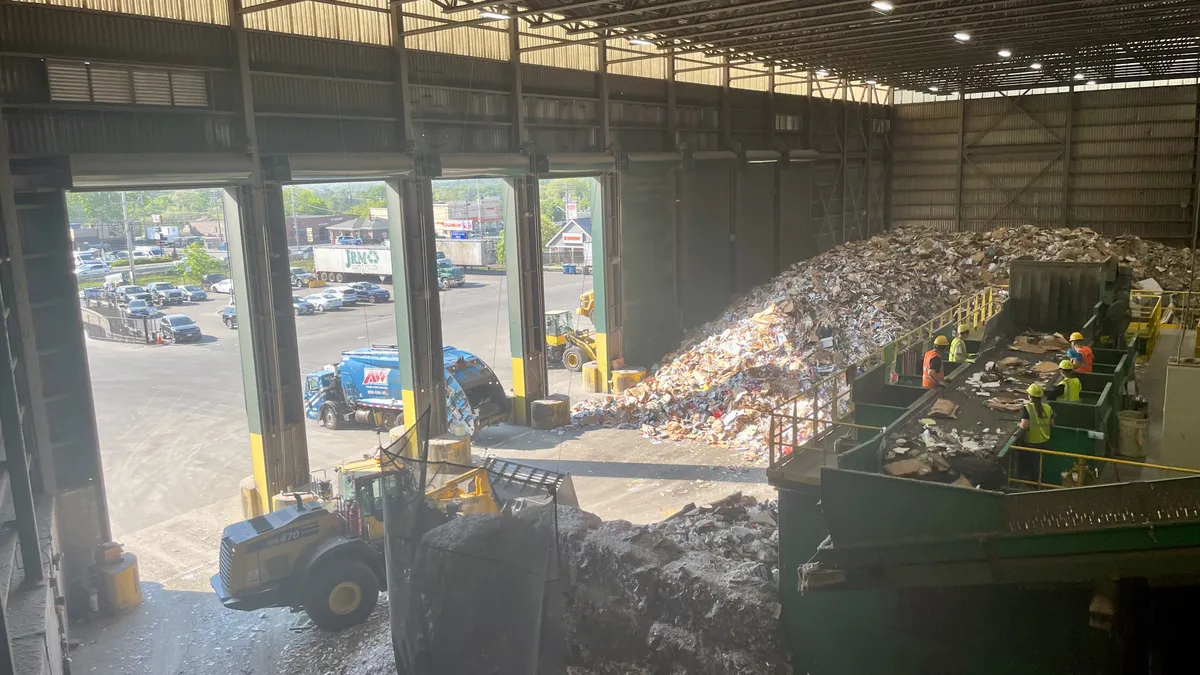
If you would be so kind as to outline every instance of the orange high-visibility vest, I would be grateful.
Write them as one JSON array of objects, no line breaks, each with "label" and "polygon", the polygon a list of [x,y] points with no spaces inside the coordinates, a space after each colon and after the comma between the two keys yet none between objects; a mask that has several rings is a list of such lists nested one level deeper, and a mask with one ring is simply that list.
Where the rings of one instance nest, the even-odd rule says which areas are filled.
[{"label": "orange high-visibility vest", "polygon": [[931,388],[937,385],[937,381],[930,374],[931,362],[934,357],[940,356],[938,350],[934,349],[930,349],[924,355],[922,375],[922,385],[927,388]]},{"label": "orange high-visibility vest", "polygon": [[1092,372],[1094,355],[1092,349],[1087,346],[1080,346],[1075,348],[1075,350],[1080,356],[1083,362],[1080,364],[1076,364],[1074,369],[1076,373],[1085,372]]}]

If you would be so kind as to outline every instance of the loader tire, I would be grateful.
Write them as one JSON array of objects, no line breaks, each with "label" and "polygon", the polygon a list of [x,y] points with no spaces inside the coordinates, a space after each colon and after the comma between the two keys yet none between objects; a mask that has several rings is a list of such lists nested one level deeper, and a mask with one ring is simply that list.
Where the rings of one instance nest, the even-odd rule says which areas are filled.
[{"label": "loader tire", "polygon": [[323,563],[309,574],[302,594],[304,610],[315,625],[329,631],[338,631],[364,622],[373,611],[378,601],[379,583],[373,571],[364,563],[355,559],[343,557]]},{"label": "loader tire", "polygon": [[564,367],[573,372],[581,372],[585,360],[583,352],[580,348],[573,346],[565,350],[563,354],[562,361]]}]

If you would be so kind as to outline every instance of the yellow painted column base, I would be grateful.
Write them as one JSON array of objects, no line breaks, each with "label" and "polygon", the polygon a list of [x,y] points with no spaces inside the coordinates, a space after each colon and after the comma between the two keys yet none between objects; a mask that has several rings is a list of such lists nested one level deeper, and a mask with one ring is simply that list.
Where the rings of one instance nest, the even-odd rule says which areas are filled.
[{"label": "yellow painted column base", "polygon": [[626,369],[614,370],[612,378],[612,389],[614,393],[620,393],[640,383],[646,374],[645,368],[635,368],[633,369]]}]

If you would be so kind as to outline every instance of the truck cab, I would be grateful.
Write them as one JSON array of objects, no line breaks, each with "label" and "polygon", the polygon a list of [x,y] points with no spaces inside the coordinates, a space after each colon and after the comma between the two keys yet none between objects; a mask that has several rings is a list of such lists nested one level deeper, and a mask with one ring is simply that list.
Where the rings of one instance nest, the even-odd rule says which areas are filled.
[{"label": "truck cab", "polygon": [[437,260],[437,267],[439,282],[442,287],[453,286],[462,287],[465,283],[465,275],[462,269],[456,266],[448,258],[441,258]]}]

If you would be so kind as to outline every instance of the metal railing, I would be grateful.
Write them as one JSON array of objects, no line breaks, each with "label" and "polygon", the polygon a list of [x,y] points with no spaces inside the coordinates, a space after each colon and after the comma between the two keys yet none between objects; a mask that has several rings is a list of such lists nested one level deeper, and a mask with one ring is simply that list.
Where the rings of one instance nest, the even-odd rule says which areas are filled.
[{"label": "metal railing", "polygon": [[[1163,310],[1163,301],[1162,294],[1157,293],[1133,292],[1135,301],[1130,306],[1131,321],[1126,331],[1126,342],[1132,339],[1144,339],[1145,347],[1144,353],[1139,356],[1139,360],[1146,361],[1151,357],[1158,340],[1162,326]],[[1151,299],[1153,303],[1135,302],[1138,297]]]},{"label": "metal railing", "polygon": [[835,453],[836,449],[821,441],[838,429],[882,429],[853,423],[853,385],[855,377],[870,367],[883,363],[894,369],[889,378],[894,376],[897,363],[906,357],[906,352],[921,348],[933,335],[949,326],[967,324],[973,330],[992,318],[1003,304],[1005,288],[989,287],[964,299],[896,339],[819,381],[774,409],[771,414],[768,438],[769,466],[773,468],[788,459],[808,451]]},{"label": "metal railing", "polygon": [[[1089,463],[1096,462],[1181,473],[1191,475],[1200,475],[1200,470],[1169,466],[1108,457],[1085,455],[1017,445],[1011,445],[1009,449],[1018,451],[1036,453],[1038,457],[1037,471],[1035,480],[1016,478],[1013,464],[1016,453],[1008,452],[1008,482],[1011,487],[1022,486],[1030,486],[1040,489],[1058,489],[1066,487],[1081,487],[1088,483],[1088,478],[1092,471]],[[1047,483],[1042,480],[1045,456],[1070,458],[1077,460],[1067,472],[1063,483]]]}]

